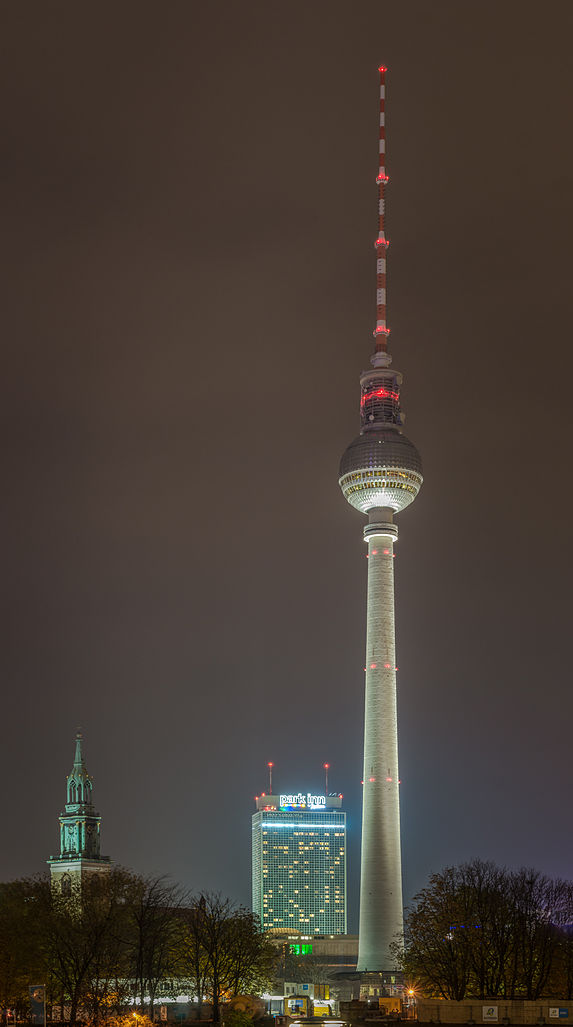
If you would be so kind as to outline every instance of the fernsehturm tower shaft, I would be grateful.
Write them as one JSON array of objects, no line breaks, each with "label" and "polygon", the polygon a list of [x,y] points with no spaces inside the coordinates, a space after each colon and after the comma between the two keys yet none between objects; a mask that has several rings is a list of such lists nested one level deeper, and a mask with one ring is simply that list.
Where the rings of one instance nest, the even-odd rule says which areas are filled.
[{"label": "fernsehturm tower shaft", "polygon": [[378,233],[375,243],[377,258],[377,316],[372,369],[361,374],[361,431],[342,457],[339,482],[344,495],[350,504],[369,516],[363,532],[368,548],[367,632],[366,645],[363,802],[358,970],[376,972],[392,970],[397,962],[390,947],[403,930],[397,725],[393,552],[398,533],[393,517],[415,499],[423,481],[420,455],[401,430],[404,420],[400,407],[401,374],[391,369],[392,359],[387,349],[389,331],[386,321],[386,258],[389,243],[385,235],[385,191],[388,181],[385,168],[385,67],[380,68],[380,114],[378,190]]}]

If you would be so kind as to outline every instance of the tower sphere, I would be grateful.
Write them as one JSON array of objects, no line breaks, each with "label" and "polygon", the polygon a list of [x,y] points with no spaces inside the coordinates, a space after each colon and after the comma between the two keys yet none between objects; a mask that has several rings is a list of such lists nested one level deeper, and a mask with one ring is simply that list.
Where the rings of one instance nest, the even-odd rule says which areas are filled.
[{"label": "tower sphere", "polygon": [[380,427],[364,430],[347,448],[341,460],[339,483],[344,496],[352,506],[363,513],[377,507],[391,508],[396,513],[404,509],[416,498],[423,481],[421,458],[416,448],[401,431],[394,427]]}]

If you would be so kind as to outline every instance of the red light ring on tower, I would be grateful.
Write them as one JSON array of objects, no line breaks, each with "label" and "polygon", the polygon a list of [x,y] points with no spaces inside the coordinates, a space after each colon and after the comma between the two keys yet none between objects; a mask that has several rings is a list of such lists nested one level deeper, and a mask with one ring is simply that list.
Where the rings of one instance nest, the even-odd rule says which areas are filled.
[{"label": "red light ring on tower", "polygon": [[360,401],[361,407],[365,405],[365,403],[372,399],[378,398],[383,399],[390,399],[396,402],[399,402],[399,392],[382,387],[380,387],[363,394]]}]

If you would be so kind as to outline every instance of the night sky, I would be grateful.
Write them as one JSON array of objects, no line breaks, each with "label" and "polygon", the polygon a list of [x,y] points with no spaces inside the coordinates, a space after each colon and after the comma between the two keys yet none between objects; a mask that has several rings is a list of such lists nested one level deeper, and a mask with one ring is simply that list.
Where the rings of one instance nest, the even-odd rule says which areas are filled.
[{"label": "night sky", "polygon": [[337,485],[339,457],[358,432],[359,376],[374,346],[378,63],[388,64],[388,304],[394,366],[404,373],[405,429],[424,459],[425,483],[417,502],[400,517],[396,577],[399,718],[405,898],[423,886],[430,871],[475,856],[573,877],[571,634],[571,521],[572,28],[571,3],[344,0],[50,3],[3,4],[0,17],[3,334],[2,389],[2,835],[0,880],[39,871],[58,845],[58,820],[79,726],[102,820],[103,852],[121,864],[250,902],[250,817],[273,759],[277,790],[319,790],[329,760],[331,787],[344,793],[350,828],[350,927],[356,930],[361,776],[366,565],[361,518],[343,499]]}]

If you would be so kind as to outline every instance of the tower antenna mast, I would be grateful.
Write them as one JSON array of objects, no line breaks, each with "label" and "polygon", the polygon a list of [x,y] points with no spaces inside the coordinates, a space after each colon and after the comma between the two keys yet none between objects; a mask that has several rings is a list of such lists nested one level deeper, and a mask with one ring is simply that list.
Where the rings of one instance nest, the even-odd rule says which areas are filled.
[{"label": "tower antenna mast", "polygon": [[269,795],[273,795],[272,776],[272,772],[274,764],[273,762],[268,762],[269,776]]},{"label": "tower antenna mast", "polygon": [[376,180],[378,188],[378,234],[375,242],[377,271],[376,278],[376,326],[373,334],[376,342],[374,355],[372,359],[373,366],[388,366],[392,360],[387,353],[387,344],[390,331],[387,325],[386,292],[386,257],[389,243],[385,235],[385,189],[389,180],[386,170],[385,95],[385,77],[387,70],[386,65],[379,65],[380,83],[379,140],[379,165]]},{"label": "tower antenna mast", "polygon": [[379,66],[380,81],[379,158],[377,179],[379,207],[378,235],[375,242],[377,262],[377,318],[374,332],[375,346],[370,369],[361,374],[360,433],[347,448],[341,460],[339,484],[348,503],[369,517],[362,534],[368,547],[368,580],[366,636],[363,799],[358,971],[379,972],[395,970],[396,960],[392,941],[403,931],[403,921],[399,798],[393,555],[398,529],[393,518],[414,501],[423,483],[422,465],[418,451],[402,431],[404,420],[399,399],[403,375],[391,368],[392,359],[387,349],[389,331],[386,318],[386,256],[388,245],[385,233],[386,142],[385,137],[385,65]]},{"label": "tower antenna mast", "polygon": [[330,768],[330,764],[328,763],[324,763],[325,777],[325,795],[328,796],[328,772]]}]

